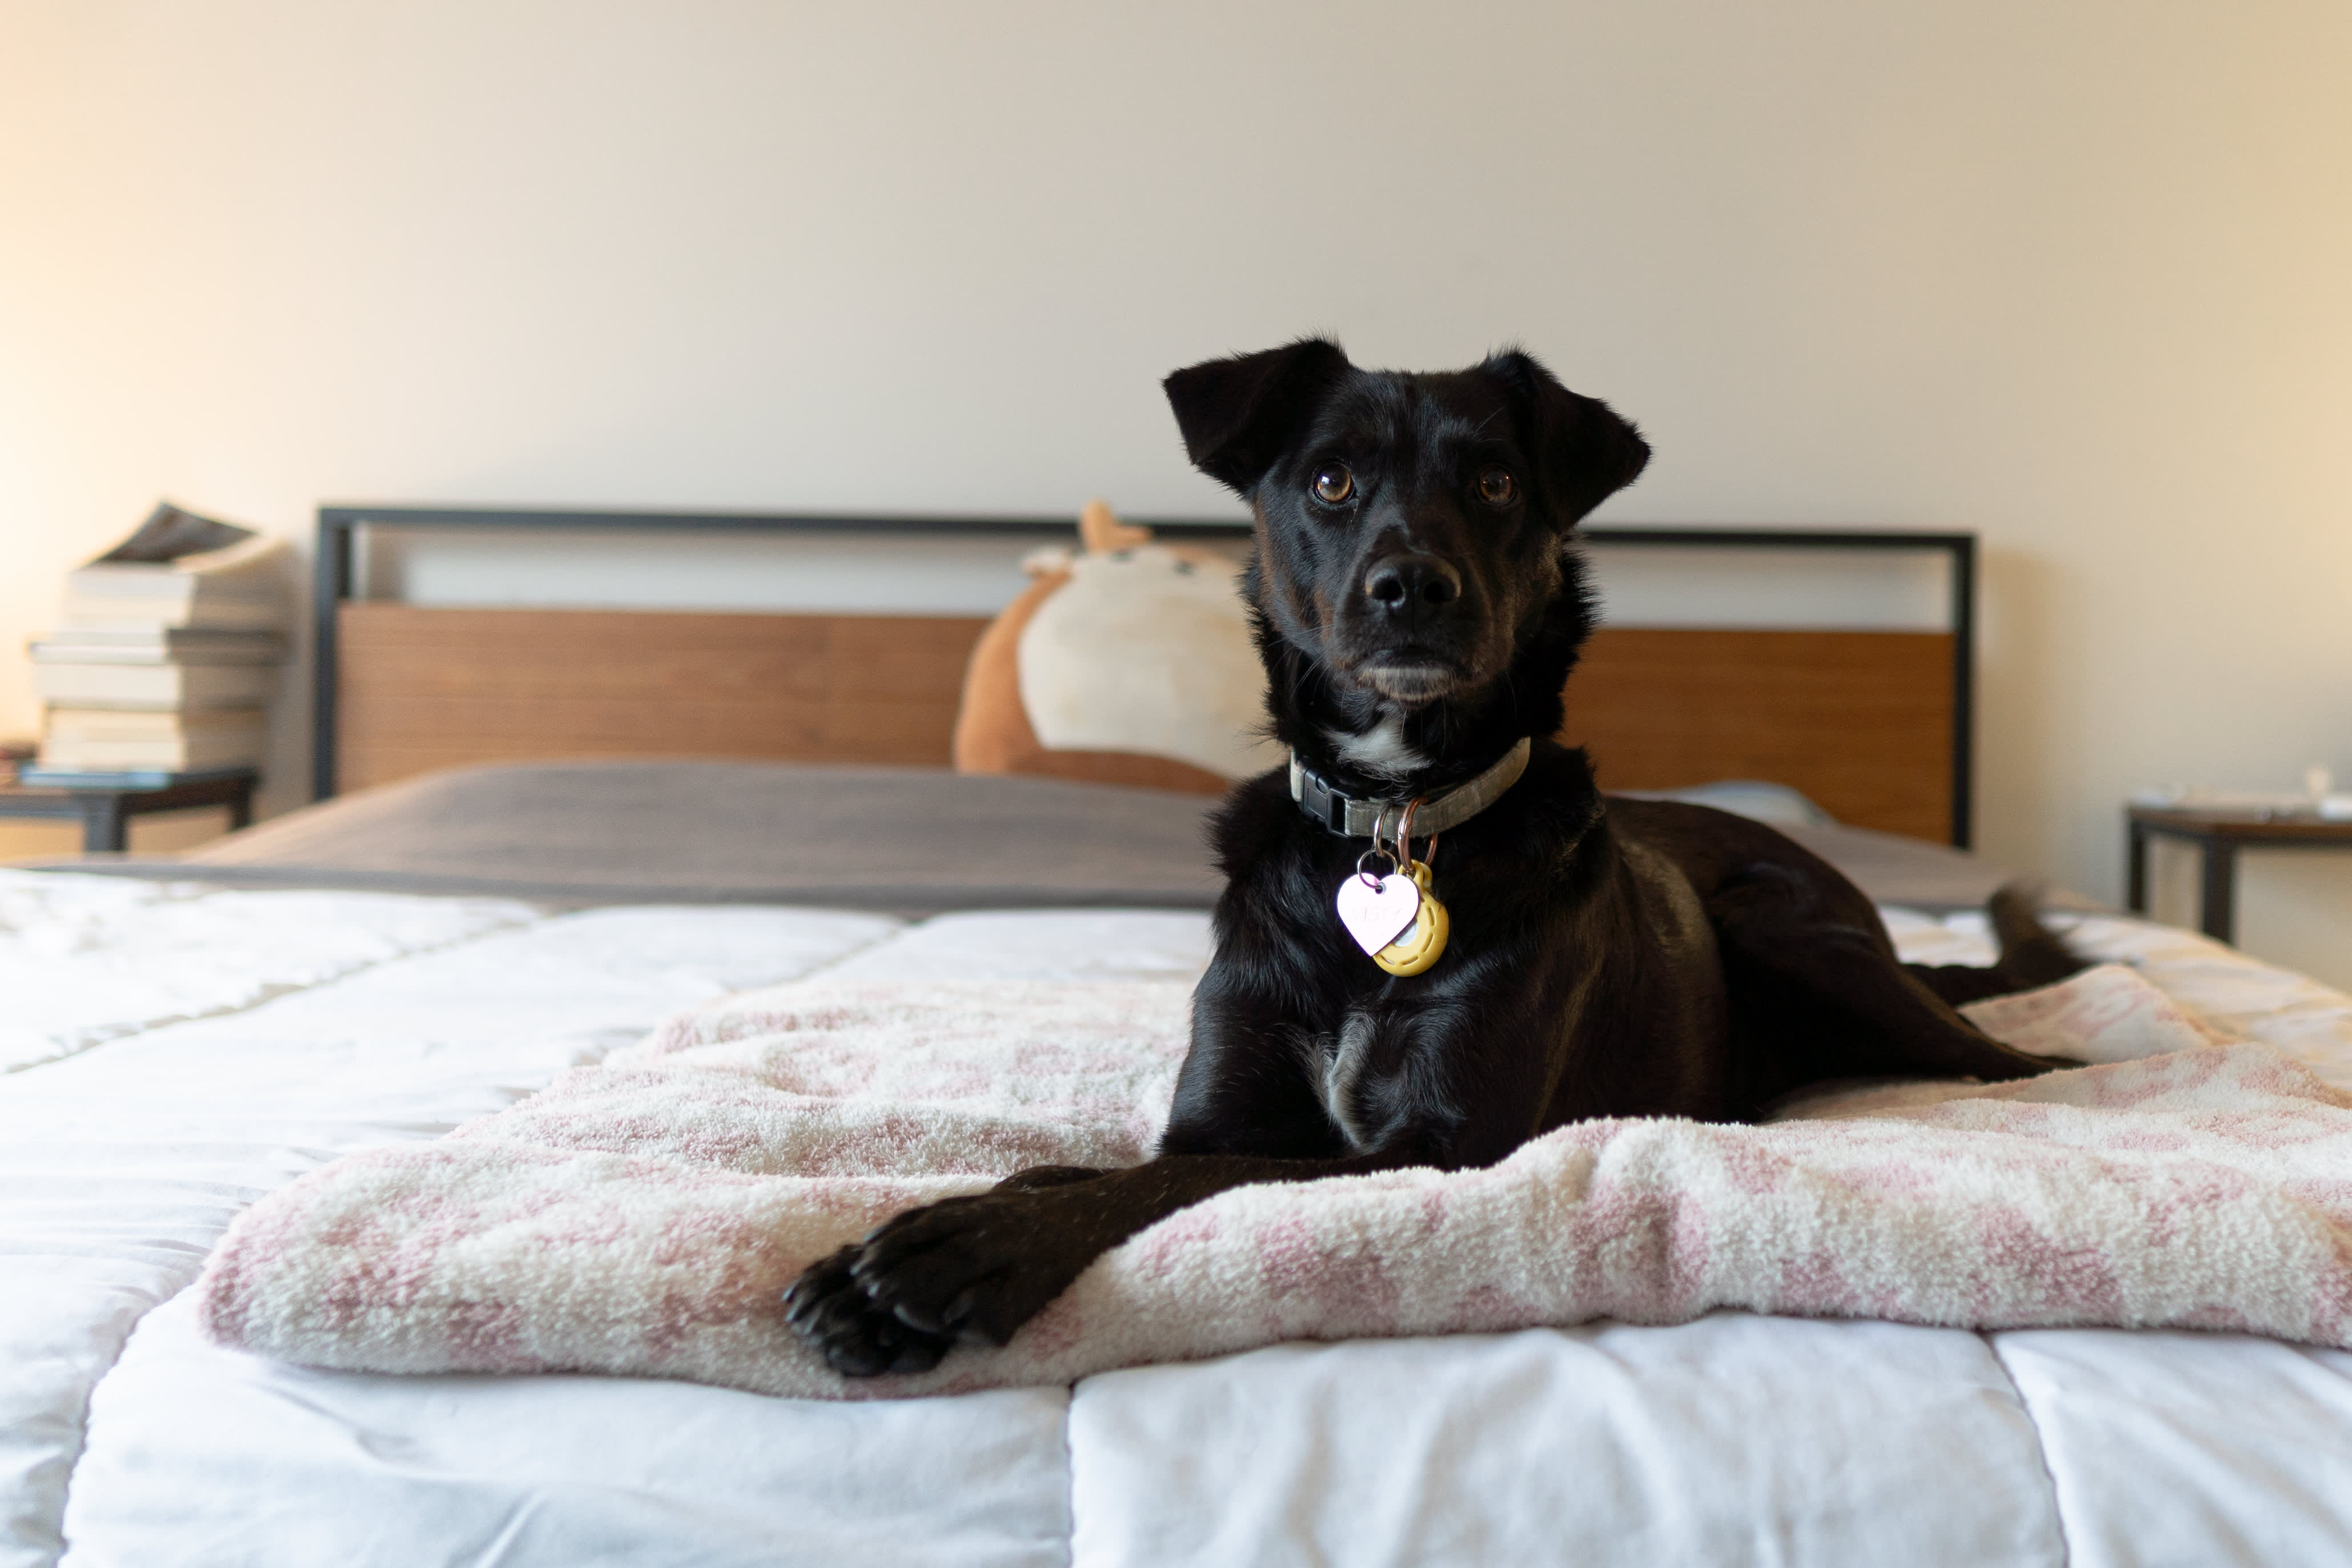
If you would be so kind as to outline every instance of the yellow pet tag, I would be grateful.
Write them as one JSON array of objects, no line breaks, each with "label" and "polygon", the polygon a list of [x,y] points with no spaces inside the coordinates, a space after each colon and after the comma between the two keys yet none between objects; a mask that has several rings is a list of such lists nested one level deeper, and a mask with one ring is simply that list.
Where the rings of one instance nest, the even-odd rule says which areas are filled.
[{"label": "yellow pet tag", "polygon": [[1444,907],[1430,890],[1431,869],[1425,863],[1412,861],[1407,869],[1420,893],[1419,906],[1412,925],[1370,956],[1381,969],[1395,976],[1412,976],[1424,972],[1433,965],[1445,951],[1450,930],[1449,916]]}]

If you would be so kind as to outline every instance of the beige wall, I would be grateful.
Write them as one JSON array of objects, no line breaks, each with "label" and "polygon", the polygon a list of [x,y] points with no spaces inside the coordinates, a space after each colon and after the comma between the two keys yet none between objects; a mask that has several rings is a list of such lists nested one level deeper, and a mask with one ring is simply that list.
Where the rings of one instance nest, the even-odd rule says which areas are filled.
[{"label": "beige wall", "polygon": [[[1989,550],[1982,836],[1996,853],[2108,897],[2120,891],[2117,802],[2137,784],[2291,783],[2313,761],[2352,777],[2352,14],[2334,3],[1879,4],[1872,0],[1427,6],[411,3],[25,1],[0,9],[0,650],[44,622],[57,574],[162,496],[298,533],[320,498],[1050,510],[1103,492],[1140,511],[1216,509],[1220,498],[1185,470],[1154,384],[1176,363],[1322,328],[1371,363],[1451,365],[1514,337],[1644,424],[1660,458],[1614,519],[1975,528]],[[2249,877],[2246,935],[2254,949],[2352,982],[2352,864],[2269,860]],[[24,668],[0,655],[0,731],[32,721]]]}]

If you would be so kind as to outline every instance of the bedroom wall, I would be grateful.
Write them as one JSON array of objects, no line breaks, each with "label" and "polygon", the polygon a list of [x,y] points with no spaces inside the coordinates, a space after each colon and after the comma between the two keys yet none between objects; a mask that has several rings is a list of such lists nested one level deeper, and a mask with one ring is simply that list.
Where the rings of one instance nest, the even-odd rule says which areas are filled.
[{"label": "bedroom wall", "polygon": [[[1137,510],[1221,510],[1219,494],[1184,469],[1155,381],[1186,361],[1326,329],[1370,363],[1450,365],[1514,338],[1642,422],[1660,458],[1611,519],[1975,528],[1988,549],[1981,837],[1995,855],[2101,895],[2120,895],[2119,801],[2144,784],[2290,784],[2310,763],[2352,765],[2352,15],[2323,0],[1887,6],[1866,0],[1494,5],[605,3],[29,0],[0,9],[0,733],[35,721],[19,643],[48,617],[57,574],[132,523],[159,495],[299,536],[322,498],[712,506],[1064,510],[1097,492]],[[2258,860],[2244,888],[2249,946],[2352,984],[2352,862]],[[291,801],[301,715],[280,723],[278,805]]]}]

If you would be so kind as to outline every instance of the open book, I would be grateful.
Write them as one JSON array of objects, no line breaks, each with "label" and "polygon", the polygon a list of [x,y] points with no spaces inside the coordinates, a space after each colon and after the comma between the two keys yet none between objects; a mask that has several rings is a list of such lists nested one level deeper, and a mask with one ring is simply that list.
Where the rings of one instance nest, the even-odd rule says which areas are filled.
[{"label": "open book", "polygon": [[140,528],[108,552],[68,574],[63,622],[66,628],[110,633],[156,633],[163,630],[267,631],[281,627],[288,617],[289,563],[287,542],[162,503]]}]

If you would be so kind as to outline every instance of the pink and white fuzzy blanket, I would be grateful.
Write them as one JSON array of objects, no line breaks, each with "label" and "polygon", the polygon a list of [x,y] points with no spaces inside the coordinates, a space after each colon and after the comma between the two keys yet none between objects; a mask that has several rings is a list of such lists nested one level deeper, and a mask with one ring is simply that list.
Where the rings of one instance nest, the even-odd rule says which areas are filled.
[{"label": "pink and white fuzzy blanket", "polygon": [[1490,1331],[1597,1318],[1672,1323],[1722,1307],[1959,1326],[2159,1325],[2234,1329],[2352,1347],[2352,1100],[2270,1047],[2224,1041],[2128,969],[2107,965],[2053,988],[1971,1010],[1996,1036],[2104,1064],[2014,1085],[1899,1087],[1824,1097],[1772,1126],[1606,1119],[1561,1128],[1487,1170],[1417,1171],[1235,1190],[1175,1215],[1115,1248],[1003,1351],[959,1350],[930,1374],[849,1383],[828,1372],[782,1325],[780,1295],[804,1265],[909,1205],[976,1189],[1030,1163],[1128,1164],[1147,1156],[1182,1055],[1189,986],[1163,984],[804,984],[740,996],[677,1019],[646,1042],[436,1142],[348,1156],[257,1205],[221,1242],[199,1284],[203,1321],[218,1342],[299,1363],[381,1372],[577,1370],[681,1378],[775,1394],[863,1398],[1066,1381],[1126,1364],[1209,1356],[1287,1339]]}]

